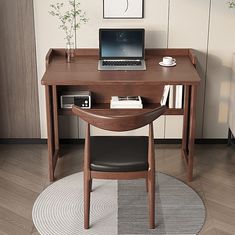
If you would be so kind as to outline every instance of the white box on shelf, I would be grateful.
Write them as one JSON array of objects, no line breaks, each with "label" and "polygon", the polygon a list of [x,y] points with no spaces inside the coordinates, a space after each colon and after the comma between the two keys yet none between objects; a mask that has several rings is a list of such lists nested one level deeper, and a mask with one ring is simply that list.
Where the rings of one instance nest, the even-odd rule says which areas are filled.
[{"label": "white box on shelf", "polygon": [[143,105],[141,104],[125,104],[127,105],[121,104],[112,104],[111,102],[110,107],[112,109],[142,109],[143,107]]},{"label": "white box on shelf", "polygon": [[112,96],[111,99],[110,104],[110,108],[113,109],[117,108],[132,109],[139,109],[143,108],[143,106],[142,101],[140,96]]}]

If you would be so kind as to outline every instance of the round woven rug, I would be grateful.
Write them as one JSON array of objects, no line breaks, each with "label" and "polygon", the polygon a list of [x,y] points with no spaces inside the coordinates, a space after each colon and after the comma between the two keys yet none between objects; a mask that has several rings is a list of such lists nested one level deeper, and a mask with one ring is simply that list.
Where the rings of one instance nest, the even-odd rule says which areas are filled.
[{"label": "round woven rug", "polygon": [[83,172],[71,175],[56,182],[46,188],[39,196],[35,202],[32,213],[33,221],[36,228],[41,235],[118,235],[139,234],[143,235],[148,234],[174,235],[178,234],[183,235],[195,235],[199,233],[204,223],[206,214],[204,204],[196,192],[188,186],[175,178],[165,174],[160,173],[156,173],[156,229],[152,230],[148,229],[148,217],[147,196],[145,184],[145,180],[118,181],[108,180],[93,180],[93,190],[91,197],[90,230],[83,230]]}]

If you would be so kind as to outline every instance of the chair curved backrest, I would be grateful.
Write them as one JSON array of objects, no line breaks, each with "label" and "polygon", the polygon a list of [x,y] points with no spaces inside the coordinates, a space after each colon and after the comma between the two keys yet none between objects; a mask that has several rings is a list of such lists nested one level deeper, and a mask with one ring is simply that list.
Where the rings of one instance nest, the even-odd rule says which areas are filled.
[{"label": "chair curved backrest", "polygon": [[110,110],[103,110],[99,112],[86,109],[83,109],[79,107],[74,105],[71,110],[82,119],[88,123],[94,126],[105,130],[114,131],[124,131],[133,130],[144,126],[152,122],[160,116],[166,111],[166,106],[161,106],[157,108],[144,111],[145,112],[135,113],[126,111],[121,113],[114,109]]},{"label": "chair curved backrest", "polygon": [[[161,106],[154,109],[133,110],[123,109],[119,110],[115,109],[83,109],[74,105],[72,108],[73,113],[77,115],[87,123],[84,153],[84,228],[89,229],[90,207],[90,195],[92,187],[92,179],[130,179],[145,178],[148,192],[149,216],[149,228],[155,228],[155,167],[154,144],[153,121],[165,112],[167,106]],[[100,136],[96,136],[90,139],[90,125],[106,130],[113,131],[126,131],[136,129],[149,124],[149,137],[141,137],[137,139],[132,137],[123,141],[124,137],[122,137],[122,142],[118,137],[108,142],[107,137],[105,143]],[[108,150],[106,146],[107,142],[113,151],[107,154]],[[119,149],[118,154],[113,153]],[[125,147],[121,148],[119,147],[125,145]],[[100,151],[101,149],[106,151]],[[141,148],[136,148],[137,146]]]}]

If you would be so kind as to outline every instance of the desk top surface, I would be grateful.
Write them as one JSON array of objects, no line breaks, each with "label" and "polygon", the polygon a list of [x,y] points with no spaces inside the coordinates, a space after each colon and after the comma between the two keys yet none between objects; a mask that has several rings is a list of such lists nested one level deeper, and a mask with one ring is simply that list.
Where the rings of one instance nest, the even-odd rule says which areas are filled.
[{"label": "desk top surface", "polygon": [[[48,53],[46,60],[47,60],[47,68],[41,82],[44,85],[81,85],[118,84],[130,84],[128,83],[156,85],[157,84],[177,84],[192,85],[199,84],[200,78],[194,66],[196,58],[191,54],[191,50],[187,49],[174,49],[162,50],[154,49],[146,53],[146,71],[97,71],[98,63],[98,58],[97,51],[94,53],[80,53],[80,55],[76,56],[73,62],[69,63],[66,62],[64,51],[60,50],[51,49]],[[163,67],[159,65],[159,63],[164,55],[173,56],[176,60],[177,65],[173,67]]]}]

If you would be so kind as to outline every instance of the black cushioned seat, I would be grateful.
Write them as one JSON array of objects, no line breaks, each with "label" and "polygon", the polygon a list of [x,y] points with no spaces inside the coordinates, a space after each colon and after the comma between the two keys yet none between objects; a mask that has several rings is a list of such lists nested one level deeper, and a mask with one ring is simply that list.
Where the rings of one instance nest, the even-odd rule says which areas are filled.
[{"label": "black cushioned seat", "polygon": [[148,137],[144,136],[94,136],[90,138],[91,144],[91,160],[90,169],[95,171],[112,172],[117,172],[144,171],[148,170]]}]

